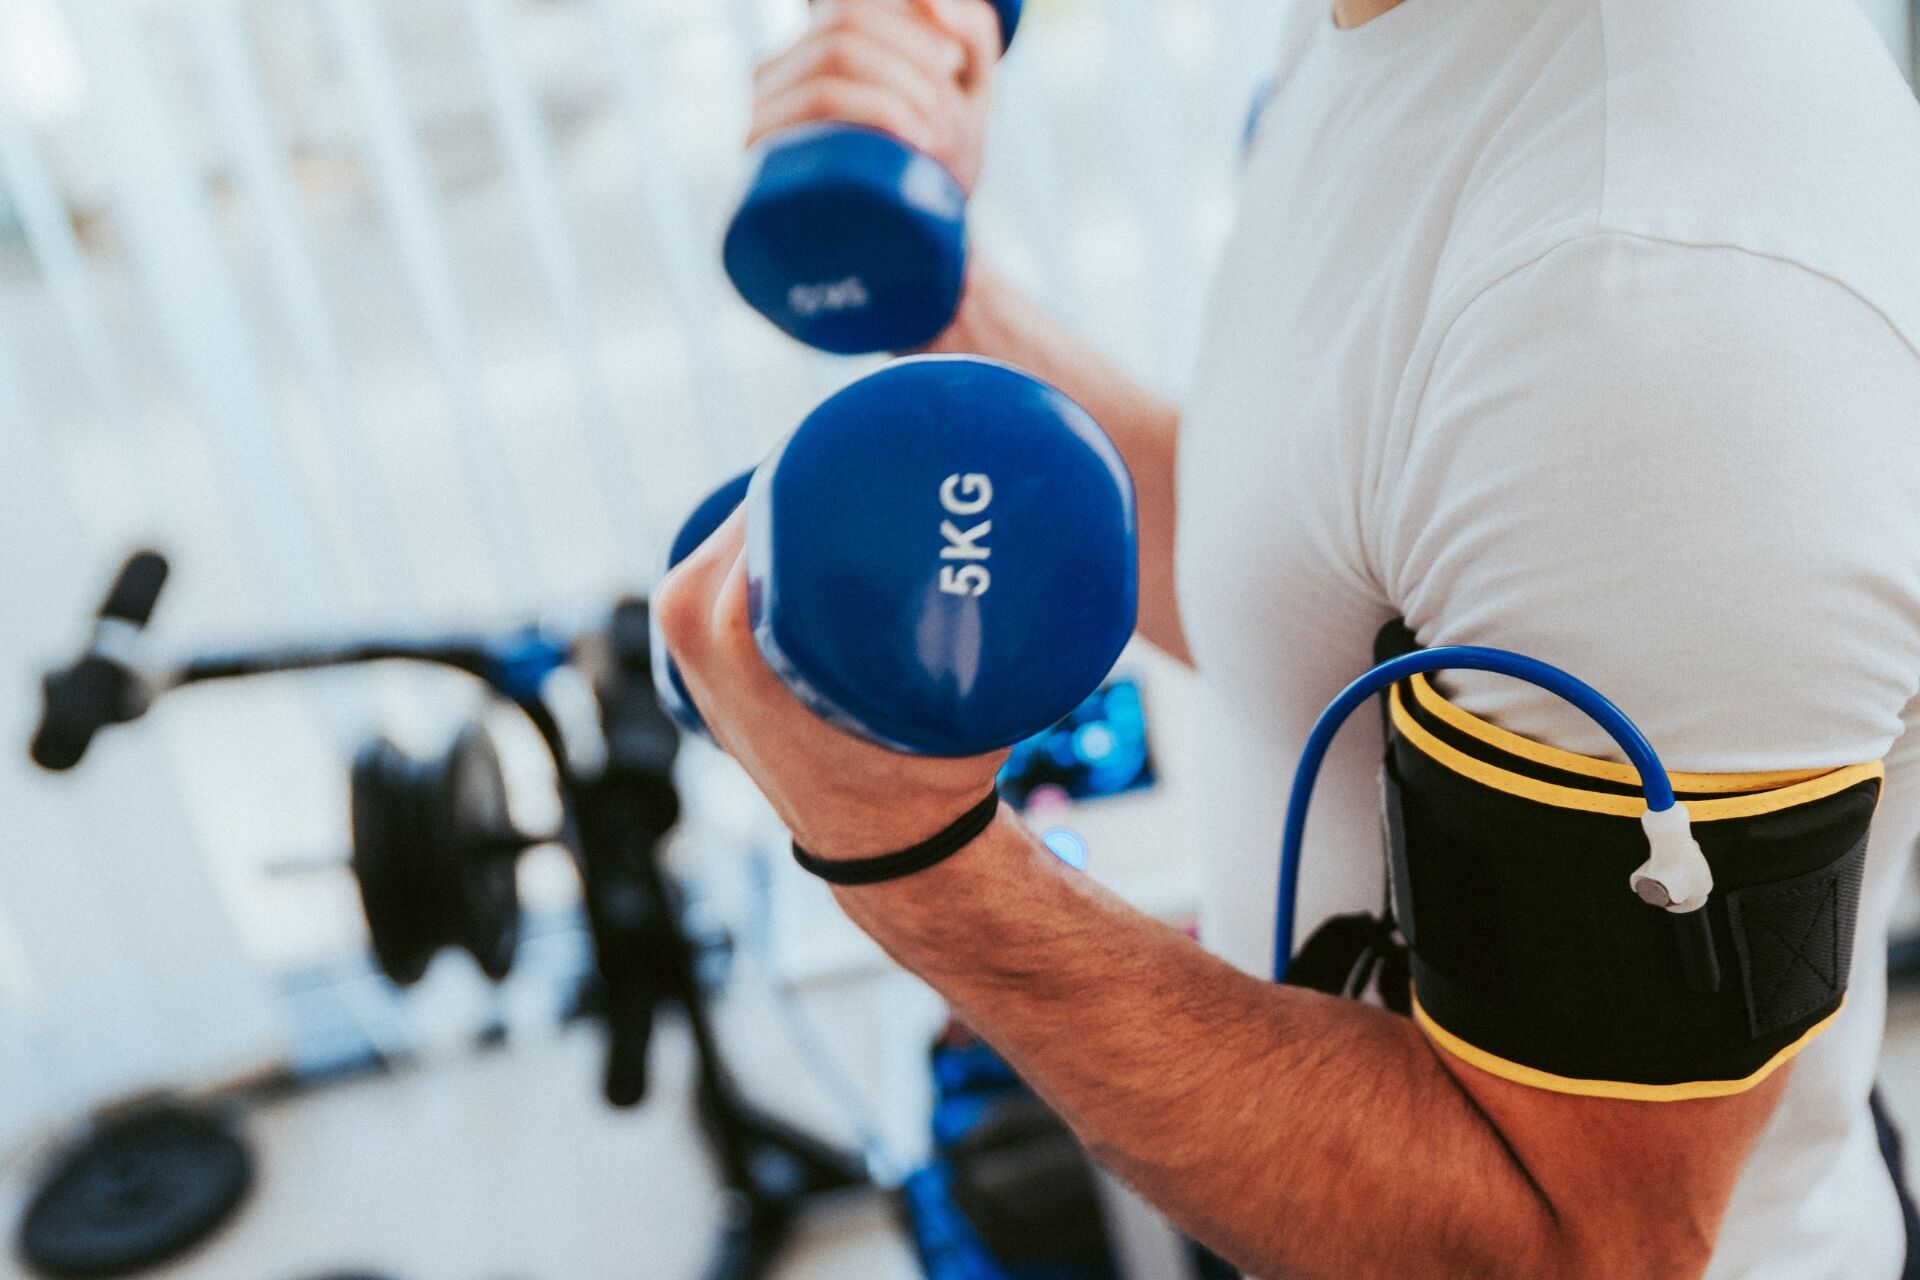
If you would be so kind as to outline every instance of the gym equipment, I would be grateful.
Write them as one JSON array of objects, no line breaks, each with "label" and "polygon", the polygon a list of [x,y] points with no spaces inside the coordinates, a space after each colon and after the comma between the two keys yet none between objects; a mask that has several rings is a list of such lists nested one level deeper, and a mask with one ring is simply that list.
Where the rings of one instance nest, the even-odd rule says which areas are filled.
[{"label": "gym equipment", "polygon": [[1050,793],[1057,799],[1071,802],[1106,797],[1153,786],[1157,780],[1149,744],[1140,686],[1134,678],[1119,676],[1106,683],[1059,723],[1014,747],[997,780],[1002,797],[1017,809],[1024,809],[1037,793]]},{"label": "gym equipment", "polygon": [[170,1103],[151,1103],[99,1122],[85,1140],[59,1160],[27,1207],[19,1230],[20,1257],[30,1269],[51,1277],[108,1277],[132,1274],[180,1256],[210,1235],[235,1212],[253,1181],[252,1157],[227,1116]]},{"label": "gym equipment", "polygon": [[[949,325],[960,302],[966,263],[966,194],[942,164],[884,132],[849,124],[825,123],[788,128],[763,140],[753,151],[748,189],[726,232],[722,260],[741,297],[786,333],[818,349],[839,355],[903,351],[925,345]],[[988,0],[999,17],[1004,47],[1010,44],[1021,14],[1022,0]]]},{"label": "gym equipment", "polygon": [[30,744],[30,757],[43,768],[58,771],[74,767],[83,756],[96,732],[109,724],[125,722],[143,713],[149,697],[136,681],[132,667],[124,659],[124,652],[147,624],[169,573],[167,562],[155,552],[143,551],[128,558],[97,614],[94,630],[87,652],[70,667],[48,674],[43,681],[44,717]]},{"label": "gym equipment", "polygon": [[[918,754],[959,758],[1010,746],[1058,722],[1099,686],[1133,632],[1136,608],[1135,519],[1131,481],[1115,448],[1085,411],[1052,387],[1004,364],[977,358],[928,356],[899,360],[828,398],[749,478],[737,477],[700,505],[673,543],[674,564],[686,556],[741,502],[746,509],[746,567],[753,634],[762,656],[802,703],[829,722],[888,748]],[[656,643],[657,685],[675,717],[690,728],[701,724],[662,643]]]},{"label": "gym equipment", "polygon": [[933,1044],[929,1061],[933,1082],[930,1159],[907,1177],[900,1190],[907,1227],[929,1280],[1105,1280],[1151,1276],[1159,1280],[1238,1280],[1238,1273],[1192,1241],[1167,1240],[1168,1252],[1144,1251],[1138,1224],[1125,1218],[1130,1211],[1100,1191],[1092,1162],[1069,1129],[993,1050],[959,1023],[950,1023]]},{"label": "gym equipment", "polygon": [[353,762],[350,777],[352,865],[377,960],[387,976],[402,987],[418,981],[439,949],[455,946],[468,952],[491,980],[504,980],[510,969],[521,921],[514,874],[518,856],[532,841],[514,830],[507,810],[505,783],[492,739],[481,723],[465,726],[444,755],[417,761],[383,737],[368,744]]},{"label": "gym equipment", "polygon": [[[100,728],[136,719],[161,695],[205,682],[391,661],[425,663],[463,671],[528,718],[554,762],[563,817],[560,831],[535,838],[513,830],[492,741],[476,723],[460,731],[444,753],[417,761],[380,739],[362,749],[352,767],[353,871],[358,881],[376,958],[397,984],[415,981],[439,949],[468,950],[491,977],[503,976],[511,965],[519,910],[512,885],[516,856],[536,840],[558,839],[571,851],[580,879],[595,964],[578,1004],[606,1026],[608,1043],[603,1093],[614,1106],[632,1106],[646,1096],[651,1032],[656,1015],[675,1007],[685,1016],[695,1047],[696,1108],[729,1205],[707,1280],[754,1280],[769,1273],[801,1214],[822,1194],[871,1186],[864,1163],[749,1103],[732,1080],[712,1029],[701,970],[704,947],[687,922],[682,895],[660,865],[661,844],[681,812],[672,770],[680,737],[653,690],[648,607],[642,600],[619,601],[602,622],[569,633],[531,625],[491,635],[356,640],[202,655],[171,663],[153,660],[132,635],[153,611],[166,561],[143,551],[123,570],[92,644],[78,662],[49,678],[42,721],[34,736],[34,758],[47,768],[72,768]],[[588,727],[560,714],[554,691],[567,676],[584,678],[596,713]],[[128,582],[150,583],[138,610],[121,608]]]}]

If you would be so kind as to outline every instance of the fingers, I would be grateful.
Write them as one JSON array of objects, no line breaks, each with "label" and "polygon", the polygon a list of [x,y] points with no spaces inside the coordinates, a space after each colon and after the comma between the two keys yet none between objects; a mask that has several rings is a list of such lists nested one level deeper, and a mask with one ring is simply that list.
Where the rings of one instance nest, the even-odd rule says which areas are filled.
[{"label": "fingers", "polygon": [[755,73],[756,101],[772,101],[810,82],[837,81],[868,85],[892,93],[924,119],[932,120],[940,110],[940,84],[958,76],[965,55],[959,44],[936,40],[935,48],[951,53],[950,57],[916,58],[860,29],[831,37],[806,40],[785,55],[761,66]]},{"label": "fingers", "polygon": [[941,138],[934,121],[916,111],[900,95],[869,83],[835,78],[807,80],[774,97],[756,100],[747,140],[749,147],[771,133],[800,124],[828,121],[864,126],[885,132],[921,151],[936,152]]},{"label": "fingers", "polygon": [[965,67],[961,80],[962,88],[971,93],[984,87],[1005,48],[998,12],[985,0],[913,0],[912,9],[922,23],[937,28],[965,49]]},{"label": "fingers", "polygon": [[655,590],[652,601],[669,652],[713,742],[738,759],[749,759],[752,743],[729,708],[745,705],[758,707],[791,704],[794,698],[761,656],[752,630],[751,601],[744,552],[744,513],[736,510],[700,547],[665,576]]},{"label": "fingers", "polygon": [[897,0],[816,0],[809,38],[827,39],[857,35],[870,39],[918,68],[932,80],[951,82],[962,73],[971,54],[964,37],[918,8],[919,0],[907,5]]},{"label": "fingers", "polygon": [[978,0],[816,0],[811,28],[793,47],[761,64],[755,71],[755,96],[748,145],[778,130],[800,124],[829,120],[881,129],[926,152],[949,152],[957,123],[968,116],[999,52],[998,21],[990,4]]},{"label": "fingers", "polygon": [[712,648],[717,631],[717,608],[720,589],[727,575],[738,565],[744,576],[744,514],[737,509],[698,548],[670,571],[657,586],[650,601],[669,649],[685,675],[697,667],[702,656]]}]

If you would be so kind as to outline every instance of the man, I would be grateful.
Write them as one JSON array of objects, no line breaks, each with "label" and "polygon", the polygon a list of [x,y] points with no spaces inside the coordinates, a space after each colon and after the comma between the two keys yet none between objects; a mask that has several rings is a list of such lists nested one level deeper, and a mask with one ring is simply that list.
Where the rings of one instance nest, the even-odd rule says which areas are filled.
[{"label": "man", "polygon": [[[1207,951],[1062,868],[1012,815],[924,873],[835,893],[847,913],[995,1042],[1107,1163],[1200,1240],[1260,1276],[1896,1277],[1908,1256],[1894,1180],[1877,1149],[1868,1100],[1884,1013],[1884,932],[1920,813],[1920,112],[1851,0],[1332,0],[1296,0],[1244,183],[1191,400],[1176,411],[1073,341],[982,266],[942,350],[984,352],[1038,372],[1082,401],[1121,446],[1139,487],[1144,637],[1196,666],[1203,684]],[[1851,991],[1839,1016],[1750,1076],[1678,1102],[1510,1069],[1383,1008],[1265,982],[1284,789],[1314,716],[1369,660],[1376,631],[1403,617],[1422,644],[1486,643],[1539,657],[1589,680],[1633,714],[1672,768],[1821,778],[1844,765],[1886,763],[1863,874]],[[709,723],[814,855],[861,859],[923,842],[984,795],[999,760],[910,760],[846,738],[805,713],[764,666],[748,636],[737,517],[665,584],[658,602],[674,653]],[[758,72],[754,133],[828,117],[886,128],[975,182],[998,34],[978,0],[820,0],[806,36]],[[1381,907],[1380,737],[1356,722],[1329,760],[1310,828],[1301,921]],[[1531,686],[1466,673],[1440,683],[1454,709],[1545,749],[1618,759],[1591,723]]]}]

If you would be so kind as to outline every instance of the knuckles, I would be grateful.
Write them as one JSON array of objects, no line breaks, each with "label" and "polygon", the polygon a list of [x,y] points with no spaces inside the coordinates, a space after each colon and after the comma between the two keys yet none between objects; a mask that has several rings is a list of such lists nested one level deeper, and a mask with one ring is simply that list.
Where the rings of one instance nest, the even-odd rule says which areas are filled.
[{"label": "knuckles", "polygon": [[716,565],[704,570],[698,561],[690,561],[666,574],[654,591],[651,606],[657,616],[660,632],[676,661],[683,667],[718,658],[723,663],[735,662],[756,652],[752,631],[751,612],[743,567],[737,565],[730,571],[723,571]]},{"label": "knuckles", "polygon": [[825,77],[857,78],[863,70],[861,60],[856,54],[855,45],[860,38],[858,33],[850,30],[842,38],[831,41],[820,50],[814,62],[815,73]]},{"label": "knuckles", "polygon": [[737,572],[729,575],[714,603],[711,618],[716,643],[732,662],[739,664],[753,659],[759,653],[753,636],[750,604],[743,573]]},{"label": "knuckles", "polygon": [[803,117],[810,119],[843,119],[854,115],[853,97],[841,81],[819,81],[809,86],[801,101],[800,110]]},{"label": "knuckles", "polygon": [[676,660],[683,663],[706,648],[708,611],[698,588],[698,581],[682,567],[669,572],[660,582],[653,593],[651,604],[661,632]]}]

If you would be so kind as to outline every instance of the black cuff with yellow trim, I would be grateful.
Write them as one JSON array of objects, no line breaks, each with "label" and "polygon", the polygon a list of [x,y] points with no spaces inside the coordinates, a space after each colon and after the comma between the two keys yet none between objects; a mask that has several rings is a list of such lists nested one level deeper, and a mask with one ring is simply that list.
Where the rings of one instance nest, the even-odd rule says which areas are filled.
[{"label": "black cuff with yellow trim", "polygon": [[1497,1075],[1565,1093],[1658,1100],[1730,1093],[1752,1087],[1822,1030],[1845,996],[1868,832],[1883,777],[1879,764],[1766,775],[1672,775],[1716,882],[1713,897],[1700,914],[1676,915],[1646,905],[1628,889],[1629,876],[1648,854],[1639,816],[1645,806],[1630,768],[1548,748],[1478,720],[1444,700],[1423,676],[1391,691],[1386,778],[1394,915],[1409,944],[1418,1017],[1440,1046]]}]

